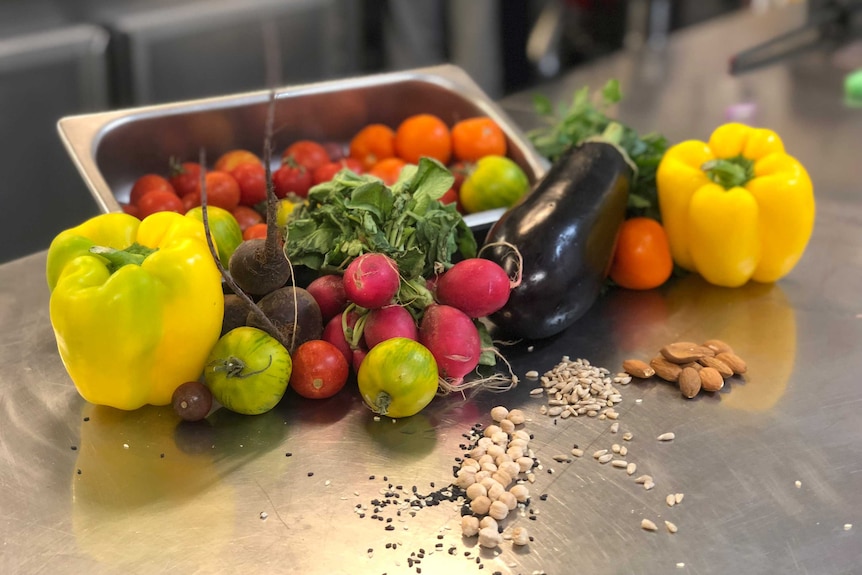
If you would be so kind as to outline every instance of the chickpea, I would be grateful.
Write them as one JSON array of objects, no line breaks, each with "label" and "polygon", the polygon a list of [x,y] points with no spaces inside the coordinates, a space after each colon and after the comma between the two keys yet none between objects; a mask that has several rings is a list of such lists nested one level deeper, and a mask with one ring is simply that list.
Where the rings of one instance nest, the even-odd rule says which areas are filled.
[{"label": "chickpea", "polygon": [[492,441],[497,445],[504,446],[509,442],[509,434],[501,430],[491,436]]},{"label": "chickpea", "polygon": [[462,469],[469,468],[474,468],[477,472],[481,467],[480,463],[476,460],[470,457],[463,459],[461,466]]},{"label": "chickpea", "polygon": [[510,445],[506,453],[510,456],[513,461],[515,461],[524,456],[524,448],[518,445],[512,446]]},{"label": "chickpea", "polygon": [[508,474],[511,478],[513,480],[518,476],[521,470],[519,464],[512,461],[507,461],[509,462],[504,462],[498,466],[498,471],[504,472]]},{"label": "chickpea", "polygon": [[486,463],[490,462],[493,463],[494,461],[494,457],[487,453],[483,455],[477,460],[477,462],[480,467]]},{"label": "chickpea", "polygon": [[489,516],[484,516],[479,522],[479,527],[480,529],[488,527],[497,530],[499,533],[499,526],[497,522],[493,517]]},{"label": "chickpea", "polygon": [[477,514],[482,515],[488,514],[487,513],[490,508],[491,500],[486,496],[479,496],[471,501],[470,506],[471,511]]},{"label": "chickpea", "polygon": [[476,472],[474,478],[474,482],[481,483],[484,479],[492,477],[491,476],[491,472],[487,471],[479,470],[481,471]]},{"label": "chickpea", "polygon": [[507,434],[511,434],[515,429],[515,425],[512,421],[508,419],[503,419],[500,423],[501,430]]},{"label": "chickpea", "polygon": [[535,462],[532,458],[528,457],[521,457],[516,460],[521,472],[527,472],[533,467]]},{"label": "chickpea", "polygon": [[475,483],[476,479],[476,474],[472,470],[472,468],[465,470],[466,469],[459,470],[454,484],[458,487],[465,490]]},{"label": "chickpea", "polygon": [[509,474],[504,471],[499,470],[492,474],[492,478],[499,482],[502,486],[507,487],[512,482],[512,478]]},{"label": "chickpea", "polygon": [[466,489],[466,495],[470,500],[474,500],[479,497],[488,495],[488,490],[480,483],[474,483]]},{"label": "chickpea", "polygon": [[515,438],[519,438],[524,440],[528,442],[531,440],[530,434],[524,430],[522,429],[518,429],[520,430],[516,430],[514,434]]},{"label": "chickpea", "polygon": [[467,537],[471,537],[477,535],[480,529],[479,520],[476,516],[466,515],[461,517],[461,523],[462,535]]},{"label": "chickpea", "polygon": [[512,544],[520,546],[529,544],[529,533],[525,527],[514,527],[511,532]]},{"label": "chickpea", "polygon": [[505,448],[500,445],[494,444],[496,445],[490,446],[487,450],[487,454],[494,459],[505,453]]},{"label": "chickpea", "polygon": [[490,446],[494,444],[490,437],[481,437],[477,442],[477,447],[482,447],[480,448],[486,449]]},{"label": "chickpea", "polygon": [[507,491],[499,496],[497,500],[504,503],[510,511],[515,509],[518,503],[516,498],[511,492]]},{"label": "chickpea", "polygon": [[487,495],[492,502],[496,500],[504,493],[506,493],[506,488],[496,481],[487,491]]},{"label": "chickpea", "polygon": [[526,485],[521,484],[517,484],[509,490],[516,498],[518,502],[526,502],[529,497],[529,490]]},{"label": "chickpea", "polygon": [[496,528],[486,527],[479,530],[478,537],[478,541],[480,546],[491,549],[498,547],[502,541],[502,537]]},{"label": "chickpea", "polygon": [[488,462],[483,463],[481,470],[487,471],[491,473],[493,475],[498,469],[497,465],[490,461]]},{"label": "chickpea", "polygon": [[486,448],[478,445],[472,449],[469,453],[469,458],[477,461],[480,457],[486,453]]},{"label": "chickpea", "polygon": [[519,448],[523,451],[527,450],[529,443],[525,440],[521,438],[515,438],[510,441],[508,445],[508,449],[515,448]]},{"label": "chickpea", "polygon": [[497,422],[501,422],[507,418],[509,414],[509,410],[503,406],[496,406],[490,410],[490,415],[493,420]]},{"label": "chickpea", "polygon": [[489,492],[495,484],[500,484],[497,480],[492,477],[489,477],[482,479],[481,483]]},{"label": "chickpea", "polygon": [[490,438],[494,436],[493,435],[502,431],[498,425],[489,425],[484,429],[483,433],[484,437]]},{"label": "chickpea", "polygon": [[511,457],[508,453],[501,453],[500,455],[496,456],[494,460],[499,469],[504,463],[513,461]]},{"label": "chickpea", "polygon": [[509,510],[508,506],[504,502],[498,501],[493,501],[490,507],[488,512],[489,516],[499,521],[504,519],[508,516]]},{"label": "chickpea", "polygon": [[507,419],[515,425],[520,425],[525,423],[526,419],[525,415],[523,411],[519,409],[513,409],[508,412]]}]

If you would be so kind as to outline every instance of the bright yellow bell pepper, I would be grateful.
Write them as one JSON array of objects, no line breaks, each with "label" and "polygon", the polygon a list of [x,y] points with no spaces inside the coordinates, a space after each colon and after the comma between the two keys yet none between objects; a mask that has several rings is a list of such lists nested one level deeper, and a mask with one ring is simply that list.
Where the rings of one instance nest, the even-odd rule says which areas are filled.
[{"label": "bright yellow bell pepper", "polygon": [[768,283],[775,282],[790,272],[801,257],[812,234],[815,216],[815,203],[812,183],[804,167],[786,152],[779,136],[771,130],[751,127],[737,123],[728,123],[716,129],[707,143],[693,140],[683,142],[668,149],[659,165],[656,178],[660,211],[675,263],[683,268],[700,274],[712,284],[729,287],[741,286],[750,280]]},{"label": "bright yellow bell pepper", "polygon": [[82,397],[92,403],[127,410],[136,409],[146,404],[167,405],[178,385],[200,376],[209,353],[220,335],[224,305],[220,273],[208,247],[202,222],[171,212],[158,212],[141,221],[127,214],[113,213],[97,216],[76,227],[59,233],[48,250],[46,274],[50,291],[50,317],[62,361]]}]

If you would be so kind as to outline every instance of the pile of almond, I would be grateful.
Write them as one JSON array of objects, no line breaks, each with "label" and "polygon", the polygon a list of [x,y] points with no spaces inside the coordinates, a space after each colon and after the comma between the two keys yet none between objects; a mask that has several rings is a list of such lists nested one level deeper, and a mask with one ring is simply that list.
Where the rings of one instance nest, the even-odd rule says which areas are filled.
[{"label": "pile of almond", "polygon": [[702,344],[682,341],[668,344],[661,348],[659,353],[647,363],[637,359],[628,359],[623,362],[623,370],[634,377],[643,379],[656,376],[669,382],[677,383],[684,397],[693,398],[702,391],[713,392],[721,390],[728,378],[746,373],[747,367],[745,361],[733,352],[732,348],[725,342],[711,338]]}]

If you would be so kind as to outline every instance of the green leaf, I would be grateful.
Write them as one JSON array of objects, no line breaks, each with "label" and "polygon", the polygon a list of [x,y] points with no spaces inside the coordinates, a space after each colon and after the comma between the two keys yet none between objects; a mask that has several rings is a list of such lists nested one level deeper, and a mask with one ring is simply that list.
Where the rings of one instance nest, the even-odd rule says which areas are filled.
[{"label": "green leaf", "polygon": [[542,94],[534,94],[532,97],[532,101],[533,107],[537,114],[542,115],[553,115],[553,105],[550,99],[546,96]]},{"label": "green leaf", "polygon": [[622,95],[619,82],[617,79],[610,79],[605,85],[602,90],[602,99],[607,104],[615,104],[622,100]]},{"label": "green leaf", "polygon": [[391,191],[380,180],[375,180],[370,182],[366,182],[361,185],[354,188],[349,198],[344,203],[346,208],[352,210],[366,210],[370,212],[381,222],[388,217],[391,212],[394,201]]},{"label": "green leaf", "polygon": [[478,365],[492,366],[496,366],[496,355],[494,352],[495,346],[487,328],[483,323],[477,320],[473,320],[479,333],[481,350]]}]

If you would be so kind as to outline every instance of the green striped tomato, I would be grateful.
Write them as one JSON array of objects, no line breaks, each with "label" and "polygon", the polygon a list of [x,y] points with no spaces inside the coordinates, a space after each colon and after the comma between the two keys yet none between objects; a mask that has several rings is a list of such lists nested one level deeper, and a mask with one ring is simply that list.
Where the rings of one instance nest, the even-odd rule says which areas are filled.
[{"label": "green striped tomato", "polygon": [[[221,263],[227,268],[230,257],[243,240],[242,231],[238,222],[231,212],[216,206],[208,205],[207,212],[210,229],[215,242]],[[202,208],[198,206],[188,211],[185,215],[202,222],[203,218]]]},{"label": "green striped tomato", "polygon": [[288,386],[292,370],[292,361],[288,352],[280,342],[262,330],[251,327],[238,327],[222,336],[211,351],[204,370],[204,379],[215,400],[229,410],[246,415],[254,415],[268,412],[281,400]]},{"label": "green striped tomato", "polygon": [[416,341],[406,338],[399,337],[385,340],[372,348],[363,360],[357,374],[358,387],[363,399],[374,412],[386,417],[397,418],[406,417],[416,414],[429,404],[436,394],[438,387],[438,369],[435,359],[428,349]]},{"label": "green striped tomato", "polygon": [[529,181],[524,171],[513,161],[507,157],[491,155],[481,158],[464,181],[460,189],[459,196],[461,205],[466,212],[473,213],[498,208],[508,208],[515,204],[530,188]]}]

